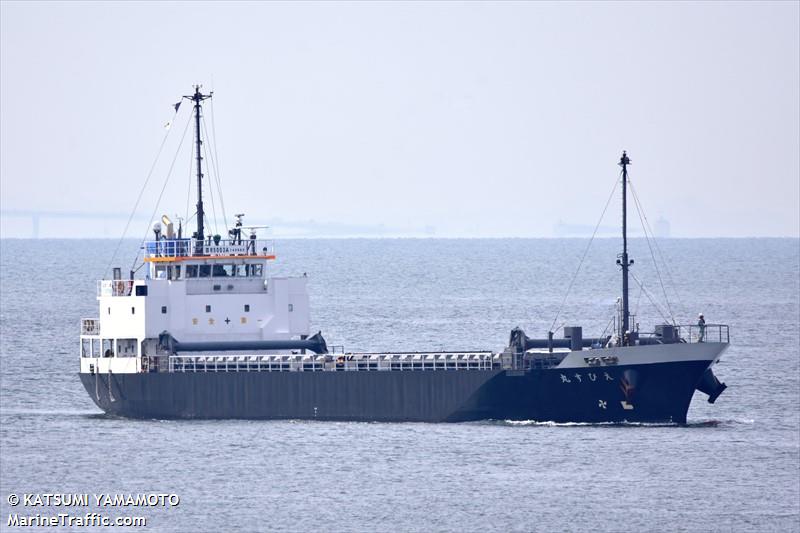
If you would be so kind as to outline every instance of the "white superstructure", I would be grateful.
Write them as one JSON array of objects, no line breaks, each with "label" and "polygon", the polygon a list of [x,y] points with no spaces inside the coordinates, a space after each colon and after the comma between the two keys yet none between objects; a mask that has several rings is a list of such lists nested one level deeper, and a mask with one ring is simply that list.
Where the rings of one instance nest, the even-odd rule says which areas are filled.
[{"label": "white superstructure", "polygon": [[114,270],[114,279],[98,281],[99,318],[82,320],[81,337],[82,371],[89,371],[89,364],[100,371],[129,372],[141,371],[143,356],[155,355],[159,335],[165,331],[182,342],[224,342],[304,339],[309,335],[310,319],[306,276],[292,277],[268,277],[269,262],[275,259],[273,242],[257,239],[205,240],[159,238],[144,244],[147,271],[144,279],[121,279],[119,269]]}]

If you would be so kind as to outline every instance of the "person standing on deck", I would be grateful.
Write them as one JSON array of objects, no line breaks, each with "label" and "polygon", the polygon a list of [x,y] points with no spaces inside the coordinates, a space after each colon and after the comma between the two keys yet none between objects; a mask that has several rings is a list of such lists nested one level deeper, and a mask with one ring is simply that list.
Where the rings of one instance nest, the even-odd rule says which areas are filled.
[{"label": "person standing on deck", "polygon": [[698,342],[704,342],[705,336],[706,323],[704,317],[704,316],[701,312],[698,316],[698,320],[697,324],[699,331]]}]

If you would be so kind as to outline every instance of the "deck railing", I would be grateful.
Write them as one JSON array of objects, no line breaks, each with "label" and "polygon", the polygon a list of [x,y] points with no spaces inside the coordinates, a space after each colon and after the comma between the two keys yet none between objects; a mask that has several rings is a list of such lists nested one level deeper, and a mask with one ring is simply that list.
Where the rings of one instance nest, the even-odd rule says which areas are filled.
[{"label": "deck railing", "polygon": [[336,356],[326,355],[227,355],[221,356],[207,355],[175,355],[169,357],[169,372],[270,372],[293,371],[414,371],[473,370],[489,370],[500,365],[499,356],[488,352],[466,353],[406,354],[345,354]]},{"label": "deck railing", "polygon": [[680,337],[688,343],[705,342],[730,343],[729,332],[729,326],[724,324],[706,324],[703,329],[697,325],[678,325]]},{"label": "deck railing", "polygon": [[253,256],[269,256],[274,255],[274,244],[273,240],[241,238],[243,239],[206,239],[202,241],[194,239],[163,239],[156,241],[146,241],[143,246],[145,259],[164,259],[186,257],[240,256],[244,257]]},{"label": "deck railing", "polygon": [[95,336],[100,335],[100,318],[81,318],[81,335]]},{"label": "deck railing", "polygon": [[132,293],[134,285],[134,280],[98,280],[97,285],[97,296],[130,296]]},{"label": "deck railing", "polygon": [[702,328],[695,324],[690,325],[676,325],[674,326],[677,337],[671,341],[663,339],[656,333],[639,333],[639,338],[655,339],[660,342],[673,342],[694,343],[703,342],[726,343],[730,343],[729,326],[725,324],[707,324]]}]

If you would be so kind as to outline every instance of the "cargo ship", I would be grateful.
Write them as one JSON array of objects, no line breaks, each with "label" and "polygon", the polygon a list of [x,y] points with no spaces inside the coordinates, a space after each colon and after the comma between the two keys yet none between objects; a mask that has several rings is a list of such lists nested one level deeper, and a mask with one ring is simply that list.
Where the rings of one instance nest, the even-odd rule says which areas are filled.
[{"label": "cargo ship", "polygon": [[704,392],[712,404],[726,387],[711,370],[729,344],[729,327],[723,324],[660,324],[647,334],[633,324],[628,302],[629,255],[627,245],[626,201],[629,158],[625,152],[620,159],[622,191],[622,251],[616,262],[622,273],[622,293],[613,333],[592,338],[584,336],[581,326],[563,327],[563,339],[549,332],[546,339],[530,339],[519,327],[512,330],[504,351],[357,352],[330,350],[321,332],[312,335],[306,277],[270,277],[268,267],[276,257],[272,240],[259,238],[259,227],[246,227],[241,213],[226,236],[207,234],[203,196],[202,103],[211,97],[195,85],[193,94],[183,97],[193,102],[195,166],[197,184],[196,229],[189,238],[166,215],[152,226],[152,238],[142,243],[144,277],[123,276],[121,268],[114,268],[111,277],[97,283],[98,317],[80,320],[80,380],[92,400],[103,412],[121,417],[159,419],[300,419],[402,422],[456,422],[488,419],[592,423],[684,423],[696,389]]}]

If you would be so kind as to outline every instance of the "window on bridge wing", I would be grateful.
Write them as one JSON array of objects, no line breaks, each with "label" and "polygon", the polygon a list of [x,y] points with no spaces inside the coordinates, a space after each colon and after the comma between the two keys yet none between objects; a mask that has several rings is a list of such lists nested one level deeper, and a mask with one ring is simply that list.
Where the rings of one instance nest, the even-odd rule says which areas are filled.
[{"label": "window on bridge wing", "polygon": [[199,277],[202,278],[206,278],[211,276],[211,265],[199,265]]},{"label": "window on bridge wing", "polygon": [[263,273],[263,265],[259,264],[252,264],[247,266],[249,266],[248,272],[249,270],[249,276],[254,277],[262,277]]}]

